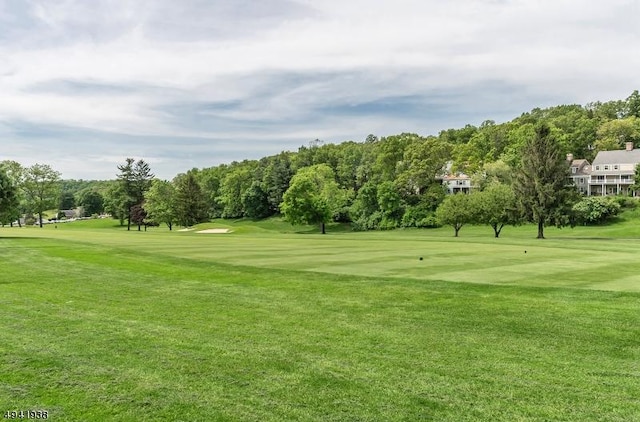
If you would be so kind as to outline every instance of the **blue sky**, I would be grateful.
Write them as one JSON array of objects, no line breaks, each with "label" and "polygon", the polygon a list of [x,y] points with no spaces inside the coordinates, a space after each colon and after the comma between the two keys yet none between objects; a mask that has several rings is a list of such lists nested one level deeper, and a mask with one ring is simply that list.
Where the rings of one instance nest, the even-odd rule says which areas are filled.
[{"label": "blue sky", "polygon": [[48,163],[66,178],[111,179],[126,156],[146,159],[158,177],[170,178],[189,169],[294,150],[317,138],[326,142],[361,141],[370,133],[381,136],[410,131],[425,135],[469,123],[478,125],[485,120],[507,121],[534,107],[626,98],[639,84],[640,0],[581,1],[577,0],[260,0],[91,0],[0,0],[0,160],[11,159],[25,164]]}]

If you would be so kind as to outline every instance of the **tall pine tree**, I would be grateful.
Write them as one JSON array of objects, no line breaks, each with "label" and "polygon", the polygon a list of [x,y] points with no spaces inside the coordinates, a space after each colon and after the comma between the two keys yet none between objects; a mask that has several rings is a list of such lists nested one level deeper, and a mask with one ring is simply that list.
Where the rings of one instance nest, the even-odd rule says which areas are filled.
[{"label": "tall pine tree", "polygon": [[122,189],[118,190],[123,197],[120,202],[125,204],[127,212],[127,230],[130,230],[132,213],[133,207],[137,205],[141,207],[144,200],[144,195],[150,188],[155,174],[151,173],[149,165],[143,159],[136,161],[132,158],[127,158],[125,164],[117,166],[120,173],[117,177]]},{"label": "tall pine tree", "polygon": [[514,183],[514,189],[520,210],[526,219],[537,224],[538,228],[537,238],[544,239],[544,226],[551,224],[561,227],[570,223],[570,217],[571,207],[577,196],[577,191],[571,182],[570,173],[570,168],[561,152],[557,140],[552,136],[549,126],[540,123],[535,130],[535,136],[529,139],[525,144],[522,151],[521,164]]},{"label": "tall pine tree", "polygon": [[204,222],[208,220],[207,206],[201,188],[192,172],[189,172],[185,175],[178,175],[174,181],[176,190],[175,213],[177,224],[187,227],[199,223]]}]

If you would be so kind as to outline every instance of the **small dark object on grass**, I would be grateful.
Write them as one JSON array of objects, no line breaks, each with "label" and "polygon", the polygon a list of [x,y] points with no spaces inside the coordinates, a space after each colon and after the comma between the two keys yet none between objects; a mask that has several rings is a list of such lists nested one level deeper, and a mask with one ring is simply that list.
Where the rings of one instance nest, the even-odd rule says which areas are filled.
[{"label": "small dark object on grass", "polygon": [[422,262],[423,258],[424,257],[419,257],[419,261],[420,259]]},{"label": "small dark object on grass", "polygon": [[525,249],[524,253],[526,254],[527,252]]}]

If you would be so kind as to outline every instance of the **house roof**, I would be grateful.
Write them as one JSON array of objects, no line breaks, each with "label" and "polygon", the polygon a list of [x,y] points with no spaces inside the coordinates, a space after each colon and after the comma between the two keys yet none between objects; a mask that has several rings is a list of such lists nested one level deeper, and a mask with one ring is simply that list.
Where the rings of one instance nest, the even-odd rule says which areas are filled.
[{"label": "house roof", "polygon": [[442,176],[443,180],[467,180],[471,178],[467,175],[462,173],[458,174],[449,174]]},{"label": "house roof", "polygon": [[622,150],[603,151],[599,151],[592,165],[613,164],[636,164],[640,163],[640,149],[634,149],[630,151]]},{"label": "house roof", "polygon": [[572,170],[572,176],[587,176],[592,173],[591,172],[592,169],[590,164],[588,160],[584,159],[576,159],[571,162],[571,167],[573,168],[577,168],[575,174]]},{"label": "house roof", "polygon": [[72,218],[76,216],[76,211],[74,210],[60,210],[60,212],[64,213],[66,218]]}]

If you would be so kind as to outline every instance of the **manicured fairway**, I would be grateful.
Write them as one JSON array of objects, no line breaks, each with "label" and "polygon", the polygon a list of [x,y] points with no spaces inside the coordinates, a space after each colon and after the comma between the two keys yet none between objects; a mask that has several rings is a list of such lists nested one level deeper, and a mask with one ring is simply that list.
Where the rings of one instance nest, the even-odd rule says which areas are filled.
[{"label": "manicured fairway", "polygon": [[453,240],[447,230],[316,234],[288,233],[237,224],[231,234],[211,235],[155,229],[140,233],[82,223],[57,229],[0,229],[0,248],[3,258],[0,279],[0,318],[3,340],[0,344],[0,411],[46,409],[50,420],[261,420],[453,420],[590,420],[627,421],[640,419],[640,266],[636,257],[640,239],[588,239],[589,232],[552,232],[549,240],[537,241],[519,227],[503,239],[492,239],[485,228],[469,228],[467,237]]}]

